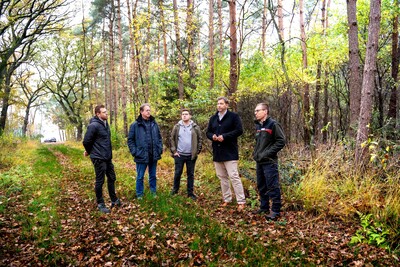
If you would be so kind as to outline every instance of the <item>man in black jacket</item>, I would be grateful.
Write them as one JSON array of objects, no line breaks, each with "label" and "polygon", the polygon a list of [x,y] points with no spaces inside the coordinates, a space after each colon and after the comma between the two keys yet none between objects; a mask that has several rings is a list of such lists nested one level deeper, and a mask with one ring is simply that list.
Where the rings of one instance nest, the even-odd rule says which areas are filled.
[{"label": "man in black jacket", "polygon": [[115,191],[115,185],[116,177],[112,160],[112,152],[110,128],[107,122],[108,114],[107,116],[107,111],[104,105],[99,105],[95,107],[95,116],[91,119],[84,137],[83,144],[85,149],[84,156],[90,156],[92,163],[93,163],[96,176],[95,189],[97,204],[100,211],[104,213],[110,213],[110,210],[106,206],[104,202],[102,189],[103,187],[105,176],[107,176],[107,180],[108,190],[111,201],[111,208],[115,206],[120,206],[121,202],[117,197]]},{"label": "man in black jacket", "polygon": [[[266,217],[267,220],[275,220],[280,216],[281,202],[281,196],[279,180],[278,165],[278,159],[277,154],[285,145],[285,137],[282,128],[276,121],[269,117],[269,106],[264,103],[260,103],[255,107],[256,127],[256,142],[253,154],[253,158],[256,162],[257,181],[257,185],[260,197],[260,208],[255,212],[256,214],[269,213]],[[270,199],[272,202],[271,213],[269,203]]]},{"label": "man in black jacket", "polygon": [[225,97],[219,97],[217,104],[217,112],[210,118],[206,135],[212,141],[213,153],[213,160],[217,175],[220,180],[223,198],[223,202],[222,206],[227,206],[232,200],[232,196],[229,179],[231,181],[235,194],[238,207],[237,206],[238,211],[242,211],[245,206],[245,197],[242,183],[238,171],[238,164],[239,156],[237,139],[243,132],[242,124],[239,115],[228,110],[229,100]]}]

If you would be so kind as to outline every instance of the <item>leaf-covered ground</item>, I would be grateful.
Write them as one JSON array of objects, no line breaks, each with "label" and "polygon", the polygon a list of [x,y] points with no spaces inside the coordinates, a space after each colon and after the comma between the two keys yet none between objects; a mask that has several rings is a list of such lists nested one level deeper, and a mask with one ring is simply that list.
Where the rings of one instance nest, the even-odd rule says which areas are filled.
[{"label": "leaf-covered ground", "polygon": [[[286,210],[278,222],[268,222],[260,215],[253,215],[249,205],[244,212],[237,212],[235,204],[221,208],[219,187],[210,192],[201,192],[196,202],[182,195],[172,199],[167,192],[159,194],[157,198],[149,196],[140,201],[127,194],[122,196],[123,206],[112,210],[111,214],[101,214],[96,211],[92,193],[93,179],[81,173],[81,167],[71,160],[69,156],[55,149],[50,149],[62,167],[59,193],[52,201],[56,202],[58,218],[47,223],[58,234],[50,235],[37,243],[38,234],[31,236],[24,231],[24,218],[35,216],[35,212],[30,212],[18,189],[8,196],[6,209],[0,213],[0,266],[197,266],[381,266],[399,266],[399,261],[396,256],[376,247],[366,245],[348,246],[350,239],[359,226],[333,218],[296,211]],[[161,164],[158,174],[161,182],[163,176],[171,177],[172,168],[167,169]],[[124,167],[133,173],[135,165],[127,163]],[[35,231],[41,225],[35,225],[31,231]]]}]

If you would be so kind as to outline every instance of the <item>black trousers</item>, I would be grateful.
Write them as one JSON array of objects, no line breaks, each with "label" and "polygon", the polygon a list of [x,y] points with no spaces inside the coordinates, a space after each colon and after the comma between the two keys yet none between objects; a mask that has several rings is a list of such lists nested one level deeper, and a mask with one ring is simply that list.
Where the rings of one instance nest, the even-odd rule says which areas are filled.
[{"label": "black trousers", "polygon": [[192,160],[190,156],[186,156],[180,155],[180,157],[176,156],[174,156],[175,166],[174,183],[173,188],[173,190],[176,194],[179,190],[180,186],[180,182],[183,171],[184,166],[186,163],[187,177],[187,192],[188,196],[189,196],[193,195],[194,181],[194,175],[196,159]]},{"label": "black trousers", "polygon": [[97,204],[104,203],[103,194],[103,186],[105,178],[106,175],[107,177],[107,183],[109,195],[112,202],[114,202],[118,199],[115,192],[115,186],[116,176],[114,168],[114,166],[111,160],[107,161],[102,160],[98,159],[91,159],[94,166],[95,173],[96,177],[95,186],[95,191]]},{"label": "black trousers", "polygon": [[261,205],[260,204],[260,209],[267,210],[269,211],[270,205],[270,199],[272,203],[271,211],[279,213],[281,209],[282,204],[281,203],[281,194],[280,189],[278,168],[278,164],[274,163],[260,164],[256,163],[257,181],[257,187],[259,192]]}]

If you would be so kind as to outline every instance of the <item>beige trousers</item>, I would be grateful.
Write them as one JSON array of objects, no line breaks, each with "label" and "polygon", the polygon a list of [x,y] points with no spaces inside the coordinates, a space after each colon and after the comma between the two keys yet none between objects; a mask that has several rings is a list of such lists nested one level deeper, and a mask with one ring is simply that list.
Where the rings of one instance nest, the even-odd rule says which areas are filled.
[{"label": "beige trousers", "polygon": [[238,169],[238,160],[233,160],[235,161],[213,162],[215,167],[217,176],[220,180],[223,198],[224,202],[232,202],[232,196],[230,184],[230,181],[235,193],[237,204],[245,204],[245,197],[242,182],[239,176]]}]

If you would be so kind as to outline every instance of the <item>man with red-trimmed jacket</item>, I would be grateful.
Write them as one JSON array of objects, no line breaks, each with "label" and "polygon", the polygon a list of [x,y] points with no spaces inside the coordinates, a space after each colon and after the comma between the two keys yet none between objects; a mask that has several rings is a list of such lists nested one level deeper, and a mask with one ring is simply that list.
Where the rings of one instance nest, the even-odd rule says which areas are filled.
[{"label": "man with red-trimmed jacket", "polygon": [[[256,142],[253,154],[253,158],[256,162],[257,182],[257,186],[260,197],[260,208],[254,212],[255,214],[267,213],[266,218],[268,220],[275,220],[280,216],[281,208],[281,196],[279,180],[278,163],[278,158],[277,154],[285,145],[285,135],[280,125],[269,116],[269,106],[265,103],[258,103],[254,111],[256,119],[255,123],[256,127],[256,134],[255,136]],[[270,212],[270,199],[272,203]]]}]

